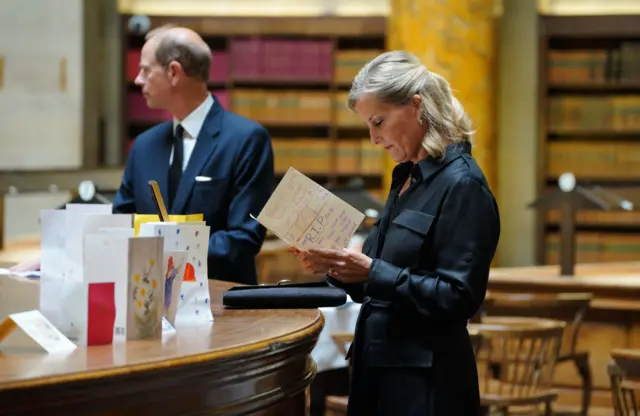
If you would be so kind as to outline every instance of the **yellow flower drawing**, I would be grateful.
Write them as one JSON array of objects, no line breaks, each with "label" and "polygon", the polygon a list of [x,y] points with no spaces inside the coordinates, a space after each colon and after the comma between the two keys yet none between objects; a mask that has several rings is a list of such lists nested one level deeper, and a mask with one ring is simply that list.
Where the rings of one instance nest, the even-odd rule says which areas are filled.
[{"label": "yellow flower drawing", "polygon": [[142,301],[138,300],[137,302],[138,308],[141,308],[142,306]]},{"label": "yellow flower drawing", "polygon": [[149,263],[152,267],[154,265],[154,261],[155,260],[151,259],[150,258]]},{"label": "yellow flower drawing", "polygon": [[153,279],[152,282],[152,288],[155,289],[157,288],[157,283],[155,279]]},{"label": "yellow flower drawing", "polygon": [[143,296],[144,297],[146,292],[144,287],[140,289],[140,293],[142,297]]},{"label": "yellow flower drawing", "polygon": [[139,274],[135,274],[134,278],[135,282],[139,282],[140,280],[140,276]]}]

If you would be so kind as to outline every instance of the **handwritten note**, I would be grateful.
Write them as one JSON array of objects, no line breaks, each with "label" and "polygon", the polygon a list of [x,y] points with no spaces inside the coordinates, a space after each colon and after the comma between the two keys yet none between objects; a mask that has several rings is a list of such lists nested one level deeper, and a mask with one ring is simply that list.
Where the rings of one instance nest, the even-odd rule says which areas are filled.
[{"label": "handwritten note", "polygon": [[338,249],[345,248],[364,218],[363,214],[294,168],[290,167],[282,179],[256,220],[283,240],[301,250],[305,250],[316,247]]}]

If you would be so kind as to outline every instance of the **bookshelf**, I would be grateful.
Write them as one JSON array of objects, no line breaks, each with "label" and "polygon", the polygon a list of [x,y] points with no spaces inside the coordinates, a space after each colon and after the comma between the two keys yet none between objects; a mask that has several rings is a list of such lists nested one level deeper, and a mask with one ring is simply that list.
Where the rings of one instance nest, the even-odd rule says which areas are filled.
[{"label": "bookshelf", "polygon": [[[622,15],[618,16],[540,16],[540,61],[539,122],[538,195],[547,188],[557,186],[557,178],[564,172],[573,172],[580,183],[591,185],[602,185],[638,206],[640,202],[640,15]],[[640,211],[580,212],[577,217],[577,262],[607,262],[637,260],[640,255]],[[539,264],[558,264],[558,212],[538,213],[537,242],[537,259]]]},{"label": "bookshelf", "polygon": [[[359,176],[373,195],[381,196],[384,171],[384,153],[369,143],[368,131],[363,123],[346,109],[345,99],[353,78],[362,65],[385,49],[386,18],[380,17],[256,18],[224,17],[184,17],[150,16],[151,29],[169,23],[192,28],[200,34],[212,49],[213,59],[209,88],[224,107],[261,123],[269,130],[273,141],[276,172],[280,178],[290,165],[322,184],[340,184]],[[149,127],[171,117],[163,111],[148,110],[140,92],[133,82],[138,71],[139,52],[144,42],[144,34],[131,33],[127,24],[131,16],[123,15],[124,85],[123,94],[123,158],[127,154],[133,139]]]}]

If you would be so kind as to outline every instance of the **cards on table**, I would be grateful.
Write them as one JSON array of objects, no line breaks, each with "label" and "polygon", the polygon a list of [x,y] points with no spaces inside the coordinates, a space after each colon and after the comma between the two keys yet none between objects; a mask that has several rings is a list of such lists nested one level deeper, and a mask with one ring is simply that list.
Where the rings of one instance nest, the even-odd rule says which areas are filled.
[{"label": "cards on table", "polygon": [[293,246],[303,251],[312,248],[324,248],[341,249],[346,247],[364,218],[363,214],[312,180],[290,166],[263,209],[255,219],[281,239]]},{"label": "cards on table", "polygon": [[183,223],[150,222],[141,224],[139,236],[155,236],[164,238],[165,264],[169,262],[170,253],[177,251],[185,251],[184,271],[180,288],[180,296],[175,318],[175,324],[178,330],[181,324],[213,321],[213,316],[211,310],[207,266],[208,248],[210,227],[199,223]]},{"label": "cards on table", "polygon": [[49,353],[67,353],[74,350],[78,347],[67,338],[50,322],[37,310],[22,312],[9,315],[4,321],[0,323],[0,342],[11,333],[17,330],[22,331],[34,345]]}]

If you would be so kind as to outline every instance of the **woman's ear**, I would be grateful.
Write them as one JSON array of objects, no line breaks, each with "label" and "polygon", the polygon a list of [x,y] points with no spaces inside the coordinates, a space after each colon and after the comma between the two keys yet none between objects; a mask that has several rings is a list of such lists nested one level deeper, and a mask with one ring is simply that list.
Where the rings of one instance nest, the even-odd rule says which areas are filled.
[{"label": "woman's ear", "polygon": [[422,97],[418,94],[414,94],[411,100],[411,103],[414,108],[416,112],[416,114],[415,112],[416,117],[420,117],[422,113]]}]

